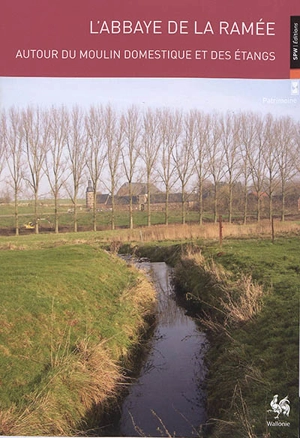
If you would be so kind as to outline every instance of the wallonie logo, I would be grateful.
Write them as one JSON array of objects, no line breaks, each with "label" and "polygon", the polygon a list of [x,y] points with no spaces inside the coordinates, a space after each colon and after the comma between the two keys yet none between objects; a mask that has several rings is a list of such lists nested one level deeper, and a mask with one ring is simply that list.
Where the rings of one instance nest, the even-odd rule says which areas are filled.
[{"label": "wallonie logo", "polygon": [[[274,416],[274,420],[278,420],[280,415],[284,416],[289,417],[290,411],[290,401],[288,400],[288,396],[284,397],[283,399],[278,402],[278,396],[276,393],[270,403],[271,409],[266,412],[272,412],[277,415]],[[290,423],[289,422],[281,421],[267,421],[267,425],[270,426],[278,426],[280,427],[285,426],[289,427]]]}]

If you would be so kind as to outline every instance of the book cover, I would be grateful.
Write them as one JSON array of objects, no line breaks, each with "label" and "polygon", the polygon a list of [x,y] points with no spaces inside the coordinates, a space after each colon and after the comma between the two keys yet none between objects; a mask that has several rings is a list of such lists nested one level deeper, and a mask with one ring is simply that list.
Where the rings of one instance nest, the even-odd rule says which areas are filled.
[{"label": "book cover", "polygon": [[[298,0],[253,2],[198,0],[175,1],[68,0],[47,2],[2,0],[0,36],[0,246],[2,265],[0,349],[0,435],[47,435],[245,437],[299,437],[299,304],[300,118],[300,6]],[[182,248],[188,240],[189,251],[176,267],[177,282],[185,299],[185,311],[166,298],[173,293],[169,268],[152,265],[153,280],[162,294],[158,304],[159,317],[146,354],[136,354],[141,376],[133,375],[122,351],[114,362],[123,369],[125,391],[111,400],[109,391],[101,402],[92,389],[87,402],[88,380],[67,380],[72,373],[63,359],[81,354],[86,368],[91,367],[91,353],[82,343],[108,343],[108,350],[126,348],[114,342],[124,330],[128,345],[134,337],[122,318],[117,303],[112,311],[102,303],[98,311],[111,321],[97,333],[96,305],[89,303],[84,285],[74,296],[76,303],[82,300],[84,310],[52,290],[52,256],[72,278],[69,268],[90,253],[70,259],[89,240],[114,254],[127,245],[132,252],[154,240],[156,247]],[[200,253],[232,272],[231,280],[201,259]],[[102,355],[97,370],[108,381],[112,374]],[[150,251],[153,258],[175,260],[174,252],[158,256]],[[203,324],[199,331],[187,316],[186,311]],[[205,275],[209,275],[210,292],[206,294]],[[53,391],[56,407],[49,414]],[[83,322],[85,311],[94,322]],[[68,243],[63,233],[73,234]],[[65,399],[59,389],[67,387]],[[120,279],[115,289],[125,287]],[[193,280],[198,268],[201,278]],[[69,290],[76,285],[66,280]],[[71,368],[78,377],[78,368]]]}]

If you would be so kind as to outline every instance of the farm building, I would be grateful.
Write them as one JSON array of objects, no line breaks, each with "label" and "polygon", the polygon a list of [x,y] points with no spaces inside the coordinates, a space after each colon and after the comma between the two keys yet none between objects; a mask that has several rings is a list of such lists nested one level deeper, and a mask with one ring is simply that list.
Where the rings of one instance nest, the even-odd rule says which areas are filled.
[{"label": "farm building", "polygon": [[[146,208],[148,199],[147,190],[147,185],[142,183],[132,183],[132,202],[135,209],[142,211]],[[164,210],[166,201],[166,194],[158,189],[151,183],[150,192],[150,202],[152,210],[160,211]],[[121,186],[114,198],[115,205],[118,210],[127,209],[130,201],[129,188],[128,182]],[[108,194],[97,194],[97,208],[108,210],[112,208],[112,196]],[[182,193],[170,193],[168,201],[170,209],[177,209],[182,202]],[[191,208],[195,206],[197,202],[197,196],[194,194],[187,194],[187,207]]]}]

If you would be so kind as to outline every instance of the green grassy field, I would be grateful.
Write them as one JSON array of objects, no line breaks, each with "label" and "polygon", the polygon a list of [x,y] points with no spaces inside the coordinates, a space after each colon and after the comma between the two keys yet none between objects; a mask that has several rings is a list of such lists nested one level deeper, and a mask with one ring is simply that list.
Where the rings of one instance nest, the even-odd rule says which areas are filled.
[{"label": "green grassy field", "polygon": [[[46,200],[39,203],[38,208],[39,227],[41,232],[54,232],[54,209],[53,200]],[[59,228],[61,232],[72,232],[74,217],[72,213],[74,207],[70,200],[61,199],[58,206],[59,224]],[[12,204],[0,204],[0,235],[13,234],[15,225],[14,212],[14,205]],[[82,231],[92,230],[93,224],[93,212],[85,208],[85,200],[79,198],[77,215],[78,223],[78,229]],[[34,203],[31,201],[21,201],[18,208],[19,216],[20,232],[24,234],[25,230],[24,224],[35,221],[34,212]],[[97,230],[106,230],[111,228],[111,211],[107,210],[98,209],[96,214]],[[115,228],[127,228],[129,224],[129,214],[127,209],[115,212]],[[134,227],[140,227],[147,226],[147,211],[139,211],[137,210],[133,212]],[[162,211],[151,211],[151,225],[165,224],[165,213]],[[169,210],[169,224],[180,224],[182,220],[180,204],[177,210]],[[197,211],[187,210],[186,215],[186,223],[198,223],[199,219],[199,215]],[[243,220],[241,213],[237,211],[233,213],[233,222],[242,224]],[[213,222],[213,215],[210,210],[204,213],[203,221],[207,223]],[[255,221],[255,212],[249,212],[248,221]],[[226,213],[222,215],[225,222],[227,217]],[[295,219],[295,210],[293,216]],[[278,217],[281,215],[277,212]],[[29,232],[33,233],[33,229]]]},{"label": "green grassy field", "polygon": [[[38,215],[40,219],[39,221],[40,231],[54,231],[54,217],[53,208],[49,207],[40,207]],[[13,206],[0,206],[0,229],[3,233],[5,229],[14,229],[14,223]],[[72,231],[73,223],[73,214],[67,211],[73,208],[71,204],[68,206],[61,206],[59,209],[59,226],[61,231]],[[93,218],[93,213],[82,207],[78,212],[78,227],[82,230],[92,230]],[[25,230],[24,224],[30,221],[34,221],[34,216],[32,206],[26,206],[18,208],[20,215],[19,219],[21,230]],[[97,214],[97,227],[99,230],[110,229],[111,225],[111,212],[107,211],[99,211]],[[119,211],[115,213],[115,226],[118,228],[128,227],[129,221],[128,211]],[[144,211],[136,211],[134,214],[134,226],[147,226],[147,213]],[[165,220],[165,216],[163,212],[153,212],[151,216],[151,225],[164,224]],[[179,209],[178,211],[171,211],[169,217],[169,222],[174,224],[181,223],[181,213]],[[187,213],[187,222],[198,222],[198,217],[197,212],[191,211]],[[213,220],[208,215],[206,220]]]},{"label": "green grassy field", "polygon": [[[0,352],[0,429],[2,434],[24,435],[69,434],[79,423],[93,403],[113,392],[112,388],[123,374],[116,369],[126,359],[131,347],[138,342],[141,329],[145,323],[143,317],[153,308],[154,294],[145,284],[141,292],[139,275],[133,269],[129,269],[124,262],[100,249],[97,244],[65,244],[42,249],[40,241],[34,249],[0,250],[1,301]],[[111,386],[106,389],[97,388],[111,381]],[[29,246],[31,238],[27,236]]]}]

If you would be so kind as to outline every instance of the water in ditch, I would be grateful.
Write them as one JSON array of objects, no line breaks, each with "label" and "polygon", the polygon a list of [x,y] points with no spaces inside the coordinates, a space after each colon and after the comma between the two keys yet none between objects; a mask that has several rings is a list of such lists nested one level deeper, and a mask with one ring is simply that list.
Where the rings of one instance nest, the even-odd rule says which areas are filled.
[{"label": "water in ditch", "polygon": [[149,436],[154,437],[167,436],[186,437],[199,436],[199,431],[205,420],[205,397],[202,385],[205,376],[204,355],[206,348],[206,337],[199,329],[193,319],[185,314],[185,310],[179,306],[176,302],[170,274],[170,268],[164,263],[145,263],[144,268],[151,271],[152,278],[157,288],[158,304],[157,326],[151,339],[149,351],[138,378],[130,387],[128,396],[124,399],[119,427],[119,436]]}]

